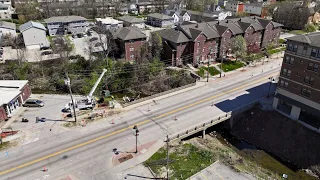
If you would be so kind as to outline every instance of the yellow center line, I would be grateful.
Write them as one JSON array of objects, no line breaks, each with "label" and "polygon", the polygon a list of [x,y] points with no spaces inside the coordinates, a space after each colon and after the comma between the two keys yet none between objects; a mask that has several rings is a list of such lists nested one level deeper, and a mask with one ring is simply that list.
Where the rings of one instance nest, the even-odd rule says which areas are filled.
[{"label": "yellow center line", "polygon": [[[109,137],[120,133],[133,128],[133,124],[132,126],[115,131],[106,135],[101,136],[96,138],[65,149],[40,158],[34,160],[15,167],[9,169],[4,171],[0,172],[0,176],[10,172],[26,167],[39,162],[50,158],[58,155],[84,146]],[[168,112],[158,116],[154,118],[151,119],[153,120],[159,119],[161,118],[175,113],[200,104],[221,96],[225,94],[231,93],[241,89],[249,86],[266,80],[265,78],[262,78],[245,85],[240,86],[231,90],[210,97],[196,102],[177,109]],[[136,124],[135,125],[139,126],[147,123],[152,121],[148,119],[143,121]]]}]

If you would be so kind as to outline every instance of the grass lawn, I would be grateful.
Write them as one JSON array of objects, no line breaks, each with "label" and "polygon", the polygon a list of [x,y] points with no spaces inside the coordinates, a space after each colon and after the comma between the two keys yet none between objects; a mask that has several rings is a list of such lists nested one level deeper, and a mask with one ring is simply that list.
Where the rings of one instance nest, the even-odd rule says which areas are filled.
[{"label": "grass lawn", "polygon": [[268,54],[272,55],[273,54],[283,51],[287,48],[285,47],[279,47],[281,48],[267,50]]},{"label": "grass lawn", "polygon": [[[200,171],[214,162],[213,159],[214,155],[210,152],[206,150],[200,149],[190,144],[183,144],[179,148],[175,148],[175,152],[170,152],[170,157],[168,158],[174,160],[170,164],[170,168],[171,170],[170,175],[171,179],[186,179],[199,171]],[[153,155],[150,159],[145,162],[145,164],[156,164],[157,161],[160,161],[166,158],[166,151],[163,147],[158,152]],[[161,176],[165,173],[165,169],[160,165],[152,165],[151,168],[155,173]]]},{"label": "grass lawn", "polygon": [[302,30],[294,30],[287,32],[289,33],[299,35],[307,33],[308,32],[306,32]]},{"label": "grass lawn", "polygon": [[205,70],[202,68],[200,68],[199,71],[196,72],[199,76],[203,78],[205,73]]},{"label": "grass lawn", "polygon": [[[242,62],[238,61],[226,61],[224,62],[223,63],[222,68],[224,72],[227,72],[232,71],[239,68],[243,67],[244,65]],[[220,63],[219,68],[221,68],[221,64]]]},{"label": "grass lawn", "polygon": [[[308,175],[301,170],[296,172],[290,169],[263,151],[259,150],[253,150],[247,149],[239,150],[234,147],[225,141],[224,138],[219,135],[217,137],[207,136],[206,139],[196,138],[189,140],[183,144],[171,144],[170,149],[170,167],[169,176],[173,179],[184,180],[204,169],[213,163],[218,160],[224,164],[232,167],[235,171],[253,174],[259,179],[282,179],[282,174],[287,174],[290,179],[310,180],[317,179]],[[147,160],[143,165],[149,166],[156,174],[158,178],[165,177],[166,175],[166,150],[162,148]]]},{"label": "grass lawn", "polygon": [[[215,67],[209,67],[209,72],[211,76],[212,76],[216,75],[220,73]],[[208,67],[204,66],[202,67],[200,68],[202,68],[206,71],[208,71]]]},{"label": "grass lawn", "polygon": [[4,143],[0,144],[0,150],[3,150],[9,147],[10,145],[10,143],[8,142],[2,142]]}]

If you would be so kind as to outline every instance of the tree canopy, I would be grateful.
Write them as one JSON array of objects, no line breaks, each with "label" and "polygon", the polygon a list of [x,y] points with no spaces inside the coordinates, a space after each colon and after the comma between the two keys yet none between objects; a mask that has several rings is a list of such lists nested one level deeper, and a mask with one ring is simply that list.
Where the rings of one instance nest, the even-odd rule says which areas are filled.
[{"label": "tree canopy", "polygon": [[241,57],[245,55],[246,55],[247,49],[247,45],[245,40],[243,36],[239,35],[235,37],[234,37],[231,42],[231,46],[232,52],[236,57],[236,58]]}]

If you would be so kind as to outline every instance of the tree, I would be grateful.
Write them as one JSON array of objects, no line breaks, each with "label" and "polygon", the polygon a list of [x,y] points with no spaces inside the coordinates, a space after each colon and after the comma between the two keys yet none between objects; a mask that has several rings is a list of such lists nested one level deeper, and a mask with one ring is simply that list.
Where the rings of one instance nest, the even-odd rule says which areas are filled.
[{"label": "tree", "polygon": [[308,24],[307,25],[306,23],[305,28],[304,30],[309,33],[309,32],[313,32],[317,31],[317,26],[312,23]]},{"label": "tree", "polygon": [[231,49],[236,58],[236,61],[238,57],[243,57],[245,54],[246,56],[247,48],[246,42],[243,36],[239,35],[235,37],[234,37],[231,42]]},{"label": "tree", "polygon": [[36,1],[31,0],[27,0],[22,3],[16,3],[15,6],[17,14],[21,15],[20,16],[19,19],[22,15],[23,20],[26,21],[32,20],[41,19],[41,14],[39,10],[39,3]]},{"label": "tree", "polygon": [[236,17],[244,17],[249,16],[248,13],[244,12],[237,12],[236,15]]},{"label": "tree", "polygon": [[156,33],[151,33],[151,36],[149,41],[151,48],[151,52],[153,56],[154,57],[160,59],[160,58],[162,51],[163,48],[162,39],[158,32],[154,32]]}]

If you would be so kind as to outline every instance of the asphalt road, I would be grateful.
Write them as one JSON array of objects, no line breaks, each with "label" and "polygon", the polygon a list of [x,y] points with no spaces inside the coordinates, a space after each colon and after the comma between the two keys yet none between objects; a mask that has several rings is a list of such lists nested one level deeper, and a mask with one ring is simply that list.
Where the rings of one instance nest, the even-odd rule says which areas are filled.
[{"label": "asphalt road", "polygon": [[[49,138],[43,139],[36,142],[12,149],[8,156],[0,156],[0,179],[58,179],[67,175],[71,175],[77,179],[108,179],[121,171],[117,166],[113,166],[112,162],[113,154],[112,149],[117,148],[121,151],[129,151],[134,148],[135,143],[132,129],[133,125],[138,125],[140,131],[139,140],[139,145],[165,138],[167,134],[173,134],[210,120],[220,115],[233,110],[241,106],[266,96],[269,85],[268,77],[273,76],[278,74],[280,68],[275,68],[271,70],[252,77],[238,77],[229,81],[219,85],[212,83],[200,88],[158,101],[157,105],[150,104],[136,108],[123,114],[115,120],[116,124],[111,127],[109,123],[102,124],[94,129],[72,130],[58,134],[55,134]],[[44,165],[49,171],[43,172]],[[215,106],[210,106],[213,102]]]}]

